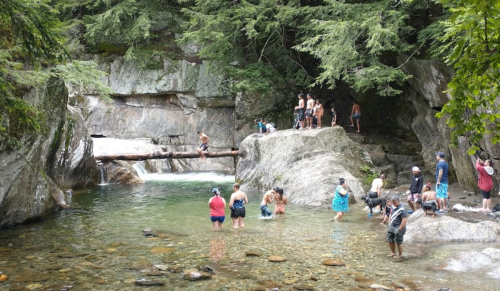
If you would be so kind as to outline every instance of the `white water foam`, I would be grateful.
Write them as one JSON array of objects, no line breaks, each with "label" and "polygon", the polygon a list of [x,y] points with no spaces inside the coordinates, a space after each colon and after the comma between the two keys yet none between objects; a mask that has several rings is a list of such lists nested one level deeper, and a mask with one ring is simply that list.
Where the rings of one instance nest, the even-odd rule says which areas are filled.
[{"label": "white water foam", "polygon": [[221,174],[213,172],[201,172],[179,173],[148,173],[140,163],[132,165],[137,172],[140,178],[144,181],[157,181],[180,182],[187,182],[204,181],[213,182],[230,183],[234,183],[235,179],[235,175],[229,175]]}]

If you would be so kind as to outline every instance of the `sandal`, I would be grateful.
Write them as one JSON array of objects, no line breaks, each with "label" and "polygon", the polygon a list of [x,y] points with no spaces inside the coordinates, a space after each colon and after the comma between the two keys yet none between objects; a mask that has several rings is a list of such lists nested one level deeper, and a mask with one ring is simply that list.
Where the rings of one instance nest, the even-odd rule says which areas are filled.
[{"label": "sandal", "polygon": [[388,255],[388,257],[397,257],[397,255],[393,253],[393,254]]}]

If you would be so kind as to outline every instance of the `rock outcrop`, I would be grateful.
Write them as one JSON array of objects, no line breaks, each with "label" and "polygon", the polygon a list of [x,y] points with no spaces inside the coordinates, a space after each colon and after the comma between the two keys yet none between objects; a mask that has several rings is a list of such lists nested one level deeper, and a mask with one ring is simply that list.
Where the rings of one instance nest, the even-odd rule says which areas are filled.
[{"label": "rock outcrop", "polygon": [[360,168],[364,165],[371,165],[371,161],[366,151],[347,137],[343,127],[337,127],[312,130],[287,130],[269,134],[253,134],[247,137],[240,145],[236,176],[236,181],[242,184],[242,189],[257,191],[262,191],[270,189],[275,186],[283,186],[286,195],[291,203],[317,206],[330,204],[340,177],[345,178],[354,196],[358,197],[365,194],[361,181],[365,177]]},{"label": "rock outcrop", "polygon": [[87,136],[81,117],[74,110],[68,110],[67,103],[68,93],[63,83],[59,80],[51,79],[45,87],[31,90],[22,98],[42,111],[44,118],[41,125],[48,131],[38,135],[30,134],[24,134],[21,138],[23,146],[13,152],[0,145],[0,226],[18,224],[41,217],[59,207],[67,207],[65,194],[60,188],[74,188],[97,184],[98,169],[92,154],[92,140]]},{"label": "rock outcrop", "polygon": [[429,216],[424,216],[423,210],[419,209],[412,214],[408,220],[407,229],[405,236],[405,242],[412,243],[441,242],[455,242],[459,241],[476,242],[500,242],[500,224],[492,221],[484,221],[477,223],[466,222],[446,215],[437,215],[433,218]]},{"label": "rock outcrop", "polygon": [[467,251],[461,252],[455,255],[455,257],[447,260],[446,265],[444,269],[456,272],[474,272],[479,270],[483,270],[482,273],[489,277],[494,278],[500,278],[500,249],[492,248],[487,248],[482,251]]}]

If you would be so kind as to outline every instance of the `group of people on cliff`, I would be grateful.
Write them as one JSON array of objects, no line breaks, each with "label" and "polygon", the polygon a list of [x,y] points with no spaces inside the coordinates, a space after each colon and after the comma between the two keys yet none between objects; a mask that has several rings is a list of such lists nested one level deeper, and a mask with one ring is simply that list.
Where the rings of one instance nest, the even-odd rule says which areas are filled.
[{"label": "group of people on cliff", "polygon": [[[295,106],[295,121],[293,127],[300,130],[305,129],[322,128],[322,118],[324,114],[324,108],[319,99],[314,100],[312,94],[308,93],[307,96],[307,101],[304,100],[304,96],[301,92],[298,96],[299,101],[297,106]],[[361,109],[358,103],[354,101],[350,116],[351,126],[355,126],[356,121],[357,132],[360,133],[360,127]],[[331,126],[337,125],[337,113],[334,107],[332,107],[331,110],[332,117]]]},{"label": "group of people on cliff", "polygon": [[[235,183],[233,186],[234,193],[232,193],[229,204],[229,208],[231,212],[230,216],[233,221],[233,228],[236,229],[244,227],[244,221],[246,214],[245,204],[248,204],[248,198],[245,192],[241,191],[239,183]],[[264,195],[260,205],[261,214],[261,218],[269,218],[273,216],[273,212],[268,208],[268,204],[275,203],[274,215],[280,215],[285,214],[285,206],[287,203],[287,198],[284,194],[283,188],[279,187],[275,187],[264,194]],[[215,195],[210,198],[208,203],[210,211],[210,218],[213,224],[213,229],[217,231],[222,229],[222,225],[225,220],[225,215],[226,201],[222,196],[218,188],[213,188],[211,192]]]}]

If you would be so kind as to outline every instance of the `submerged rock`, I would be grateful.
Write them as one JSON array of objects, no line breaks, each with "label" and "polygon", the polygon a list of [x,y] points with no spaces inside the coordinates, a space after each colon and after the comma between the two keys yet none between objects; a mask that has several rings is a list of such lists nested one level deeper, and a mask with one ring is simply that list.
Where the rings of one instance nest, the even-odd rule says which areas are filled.
[{"label": "submerged rock", "polygon": [[354,196],[358,197],[364,194],[364,189],[359,179],[363,179],[364,175],[359,168],[365,165],[372,165],[371,160],[365,150],[348,138],[343,128],[339,127],[332,127],[313,130],[286,130],[267,135],[255,134],[248,136],[240,145],[236,176],[236,181],[242,184],[243,189],[258,191],[265,191],[277,185],[283,186],[289,201],[295,204],[318,205],[330,205],[333,195],[341,177],[345,178]]},{"label": "submerged rock", "polygon": [[184,279],[192,281],[203,280],[211,279],[212,275],[211,273],[195,270],[186,270],[184,274]]},{"label": "submerged rock", "polygon": [[321,263],[324,265],[329,266],[342,266],[346,265],[341,261],[339,260],[327,259],[329,260],[325,260]]},{"label": "submerged rock", "polygon": [[286,261],[286,258],[279,256],[271,255],[273,256],[269,256],[268,259],[269,261],[274,262],[282,262]]},{"label": "submerged rock", "polygon": [[166,282],[165,281],[150,279],[143,279],[145,278],[141,279],[135,280],[135,285],[140,286],[164,286]]}]

